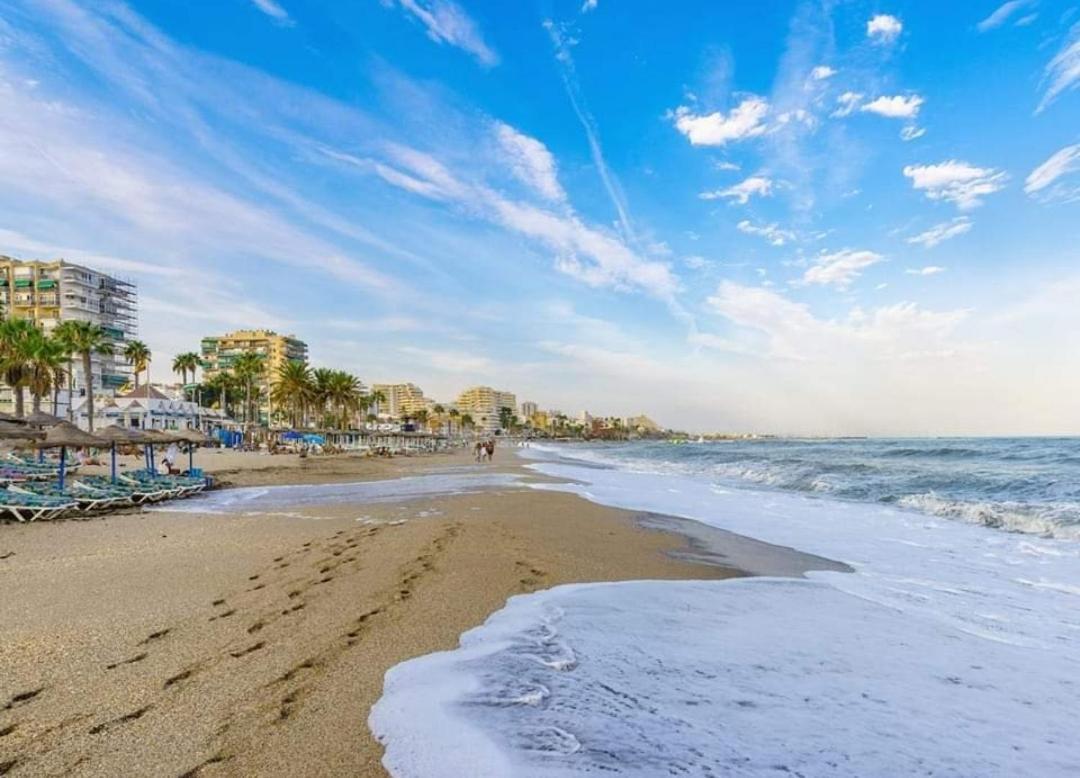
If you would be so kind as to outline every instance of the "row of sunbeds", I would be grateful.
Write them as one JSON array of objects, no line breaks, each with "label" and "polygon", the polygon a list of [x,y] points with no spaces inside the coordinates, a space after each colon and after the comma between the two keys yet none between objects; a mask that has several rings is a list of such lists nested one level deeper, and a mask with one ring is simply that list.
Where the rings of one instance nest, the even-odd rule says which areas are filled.
[{"label": "row of sunbeds", "polygon": [[82,476],[66,479],[63,490],[56,479],[57,471],[54,466],[50,480],[31,478],[8,479],[0,475],[0,480],[7,480],[6,486],[0,488],[0,517],[6,516],[22,522],[51,519],[80,513],[84,514],[190,496],[206,488],[208,482],[204,477],[155,474],[144,470],[131,471],[118,476],[116,483],[104,476]]}]

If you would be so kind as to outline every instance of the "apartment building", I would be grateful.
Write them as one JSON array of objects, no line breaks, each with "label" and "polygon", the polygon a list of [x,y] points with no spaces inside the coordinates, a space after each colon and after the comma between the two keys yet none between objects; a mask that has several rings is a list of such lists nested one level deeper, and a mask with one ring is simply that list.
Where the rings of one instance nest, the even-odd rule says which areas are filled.
[{"label": "apartment building", "polygon": [[[62,321],[86,321],[100,326],[111,340],[114,354],[92,356],[91,381],[96,395],[111,396],[132,379],[132,369],[122,356],[124,345],[137,334],[137,291],[134,283],[97,270],[61,259],[52,261],[22,260],[0,255],[0,313],[5,317],[20,317],[32,319],[48,334]],[[14,395],[7,386],[0,389],[0,410],[11,412]],[[76,398],[85,395],[84,375],[76,368],[73,391]],[[61,394],[61,414],[65,414],[70,399],[66,391]]]},{"label": "apartment building", "polygon": [[399,419],[421,410],[428,410],[435,404],[432,400],[425,397],[421,388],[411,383],[380,383],[372,385],[372,392],[381,393],[385,399],[379,402],[376,412],[380,418],[389,419]]},{"label": "apartment building", "polygon": [[509,408],[516,414],[517,402],[515,394],[485,386],[475,386],[467,389],[460,394],[455,403],[455,407],[463,414],[469,414],[472,418],[477,431],[492,433],[500,429],[500,409]]},{"label": "apartment building", "polygon": [[210,380],[219,372],[231,370],[240,354],[251,352],[264,356],[266,371],[258,385],[260,393],[260,422],[268,422],[270,411],[270,387],[274,377],[282,366],[290,362],[308,363],[308,345],[294,335],[281,335],[271,330],[259,329],[254,330],[240,330],[222,335],[204,337],[201,341],[201,356],[204,380]]}]

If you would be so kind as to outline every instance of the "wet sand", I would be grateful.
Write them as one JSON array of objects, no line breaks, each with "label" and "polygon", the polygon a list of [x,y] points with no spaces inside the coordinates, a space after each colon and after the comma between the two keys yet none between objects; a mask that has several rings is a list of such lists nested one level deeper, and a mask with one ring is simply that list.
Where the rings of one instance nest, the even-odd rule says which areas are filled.
[{"label": "wet sand", "polygon": [[[700,550],[650,517],[604,508],[570,495],[517,488],[389,503],[301,507],[285,515],[223,515],[169,512],[131,512],[102,519],[0,526],[0,774],[114,776],[383,775],[380,747],[367,730],[368,709],[380,697],[385,670],[407,658],[456,646],[460,633],[482,622],[512,595],[570,582],[651,578],[718,578],[741,574],[737,567],[700,563]],[[383,460],[337,457],[288,462],[275,456],[264,468],[221,460],[217,470],[235,483],[292,483],[379,478],[470,464],[465,454]],[[771,547],[778,564],[792,565],[790,553]],[[506,455],[499,468],[522,472]]]}]

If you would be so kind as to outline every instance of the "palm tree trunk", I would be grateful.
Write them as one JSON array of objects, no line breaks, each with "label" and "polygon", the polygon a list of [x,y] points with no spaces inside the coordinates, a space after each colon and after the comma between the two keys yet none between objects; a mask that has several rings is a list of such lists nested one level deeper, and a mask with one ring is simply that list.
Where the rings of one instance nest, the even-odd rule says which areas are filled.
[{"label": "palm tree trunk", "polygon": [[92,374],[91,353],[85,350],[82,355],[84,382],[87,400],[86,405],[88,417],[88,428],[90,432],[94,432],[94,392],[92,382]]},{"label": "palm tree trunk", "polygon": [[73,357],[68,359],[68,385],[69,397],[68,420],[73,423],[74,419],[73,401],[74,399],[74,361]]},{"label": "palm tree trunk", "polygon": [[24,417],[24,413],[25,409],[24,404],[24,395],[22,386],[18,386],[13,388],[15,404],[15,415],[20,418]]},{"label": "palm tree trunk", "polygon": [[36,392],[32,392],[32,411],[36,413],[41,411],[41,402],[42,396]]}]

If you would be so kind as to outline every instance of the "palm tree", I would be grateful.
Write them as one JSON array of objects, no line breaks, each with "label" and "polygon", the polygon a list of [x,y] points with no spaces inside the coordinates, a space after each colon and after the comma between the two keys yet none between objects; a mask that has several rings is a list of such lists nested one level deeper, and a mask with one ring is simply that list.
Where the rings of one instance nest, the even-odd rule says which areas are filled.
[{"label": "palm tree", "polygon": [[265,356],[251,350],[238,355],[233,364],[233,373],[244,392],[244,419],[245,427],[249,426],[253,413],[253,397],[257,389],[256,385],[265,375]]},{"label": "palm tree", "polygon": [[381,404],[387,402],[387,398],[384,392],[380,390],[374,390],[367,395],[367,398],[369,407],[378,407],[381,411]]},{"label": "palm tree", "polygon": [[24,414],[24,388],[27,383],[29,372],[29,364],[36,339],[41,334],[37,327],[30,319],[15,317],[0,322],[0,375],[5,383],[13,389],[15,415],[21,418]]},{"label": "palm tree", "polygon": [[237,382],[235,376],[225,370],[214,374],[205,384],[206,388],[216,395],[219,406],[225,415],[229,417],[230,398],[237,391]]},{"label": "palm tree", "polygon": [[139,379],[140,373],[147,370],[152,357],[149,347],[143,342],[139,340],[133,340],[128,342],[123,351],[123,356],[132,365],[134,376],[135,389],[139,389]]},{"label": "palm tree", "polygon": [[429,414],[427,409],[420,409],[410,414],[413,421],[421,428],[426,424]]},{"label": "palm tree", "polygon": [[37,329],[35,335],[28,342],[26,385],[31,392],[34,413],[40,411],[42,398],[52,393],[53,397],[53,410],[56,410],[58,388],[63,382],[66,353],[62,344]]},{"label": "palm tree", "polygon": [[448,436],[453,434],[453,426],[454,420],[459,418],[461,415],[459,411],[455,408],[451,408],[448,413],[449,418],[448,427]]},{"label": "palm tree", "polygon": [[92,356],[97,355],[109,355],[113,353],[113,346],[109,337],[99,325],[83,321],[72,321],[70,330],[68,343],[74,353],[79,354],[82,360],[83,378],[87,399],[86,403],[90,432],[94,431],[94,394],[92,380]]},{"label": "palm tree", "polygon": [[75,357],[77,352],[73,344],[73,335],[77,322],[70,320],[66,320],[59,323],[52,331],[52,336],[62,347],[66,355],[67,373],[67,386],[69,391],[68,412],[68,420],[74,422],[74,417]]},{"label": "palm tree", "polygon": [[196,376],[196,371],[200,364],[200,359],[198,354],[193,352],[185,352],[175,356],[172,365],[173,373],[181,373],[183,386],[187,386],[189,382],[188,377],[189,371],[191,376],[191,382],[193,383]]},{"label": "palm tree", "polygon": [[473,427],[474,427],[474,421],[471,415],[467,413],[460,414],[459,423],[463,432]]},{"label": "palm tree", "polygon": [[515,418],[515,414],[513,409],[506,406],[499,408],[499,419],[500,427],[505,430],[510,431],[513,426]]},{"label": "palm tree", "polygon": [[327,400],[338,412],[337,420],[343,430],[350,426],[349,420],[361,407],[363,397],[360,380],[353,375],[346,372],[334,370],[329,377]]},{"label": "palm tree", "polygon": [[433,416],[432,423],[432,427],[439,427],[443,422],[443,417],[445,413],[445,408],[440,404],[435,404],[432,409]]},{"label": "palm tree", "polygon": [[311,370],[303,362],[289,361],[279,367],[271,392],[271,400],[278,406],[287,410],[291,425],[295,428],[305,421],[304,417],[309,406],[315,396]]}]

